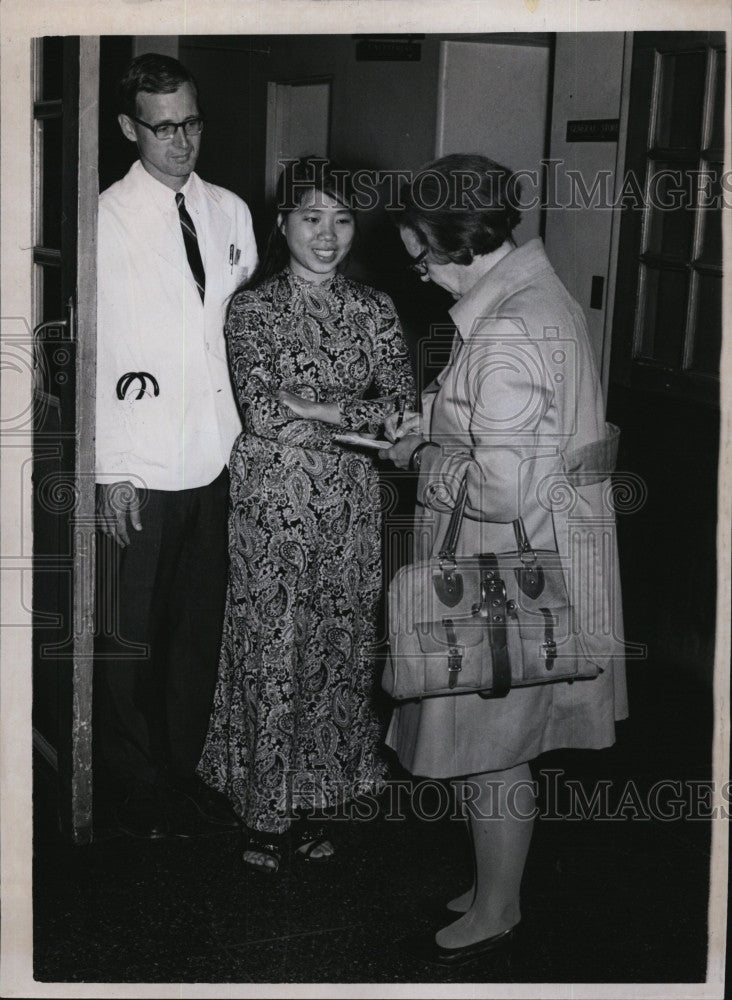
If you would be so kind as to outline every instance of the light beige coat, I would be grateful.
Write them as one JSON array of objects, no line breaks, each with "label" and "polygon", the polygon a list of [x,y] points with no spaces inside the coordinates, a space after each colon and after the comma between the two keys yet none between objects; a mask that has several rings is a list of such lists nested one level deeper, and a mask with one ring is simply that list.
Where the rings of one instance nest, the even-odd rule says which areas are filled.
[{"label": "light beige coat", "polygon": [[535,548],[558,549],[566,561],[568,583],[590,658],[598,662],[603,671],[597,679],[514,689],[504,699],[483,699],[476,695],[447,696],[404,703],[395,709],[387,740],[412,774],[447,777],[508,768],[560,747],[602,748],[615,742],[615,720],[627,716],[620,587],[610,479],[617,445],[617,433],[605,423],[602,394],[582,312],[556,276],[539,240],[534,240],[503,257],[450,311],[457,328],[451,362],[422,396],[425,434],[438,447],[423,450],[415,527],[417,557],[426,558],[439,550],[459,483],[467,474],[468,508],[458,540],[458,554],[513,550],[516,546],[512,522],[520,516]]}]

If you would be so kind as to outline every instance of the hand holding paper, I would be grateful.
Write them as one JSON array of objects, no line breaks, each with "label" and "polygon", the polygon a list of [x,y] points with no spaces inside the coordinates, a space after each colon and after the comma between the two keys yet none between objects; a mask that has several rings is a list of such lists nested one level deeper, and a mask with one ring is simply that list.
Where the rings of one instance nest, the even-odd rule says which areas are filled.
[{"label": "hand holding paper", "polygon": [[355,447],[362,447],[377,450],[390,447],[390,442],[383,440],[379,440],[375,438],[348,432],[346,433],[334,435],[334,440],[339,443],[349,445]]}]

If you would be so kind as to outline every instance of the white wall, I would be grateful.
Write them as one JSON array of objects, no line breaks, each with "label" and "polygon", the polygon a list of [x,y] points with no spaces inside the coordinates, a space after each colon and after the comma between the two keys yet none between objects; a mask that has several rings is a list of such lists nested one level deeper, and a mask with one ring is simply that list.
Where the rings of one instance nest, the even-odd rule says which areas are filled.
[{"label": "white wall", "polygon": [[[448,41],[441,45],[441,67],[436,145],[436,156],[454,153],[480,153],[515,171],[528,170],[539,171],[546,141],[550,52],[548,46],[540,46]],[[517,242],[522,243],[540,234],[540,209],[538,204],[525,212],[516,233]],[[531,192],[526,185],[522,200]]]},{"label": "white wall", "polygon": [[[562,161],[556,172],[557,183],[548,185],[548,204],[565,205],[572,197],[567,170],[578,170],[586,188],[591,191],[594,180],[603,170],[609,172],[608,188],[611,201],[618,175],[622,175],[625,154],[623,110],[627,102],[627,78],[630,50],[626,53],[627,34],[617,33],[557,34],[556,45],[549,158]],[[594,352],[602,373],[603,383],[607,389],[610,337],[619,214],[607,208],[550,208],[546,212],[545,243],[548,256],[561,279],[585,311]],[[620,118],[620,142],[566,142],[567,122],[572,120]],[[604,276],[605,286],[602,309],[590,308],[592,275]]]}]

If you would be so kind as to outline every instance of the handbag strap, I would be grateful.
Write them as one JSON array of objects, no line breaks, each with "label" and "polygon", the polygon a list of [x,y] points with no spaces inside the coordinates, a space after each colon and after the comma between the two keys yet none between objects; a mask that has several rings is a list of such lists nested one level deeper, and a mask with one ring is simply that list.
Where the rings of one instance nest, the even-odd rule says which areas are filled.
[{"label": "handbag strap", "polygon": [[520,517],[513,521],[513,527],[518,551],[522,554],[528,552],[533,551],[531,544],[528,538],[522,518]]},{"label": "handbag strap", "polygon": [[454,561],[457,542],[467,501],[467,475],[461,481],[456,499],[441,547],[438,554],[440,560],[446,560]]},{"label": "handbag strap", "polygon": [[487,613],[485,620],[492,655],[493,683],[490,696],[496,698],[506,696],[510,690],[512,680],[507,641],[507,602],[505,585],[500,575],[500,567],[495,553],[485,553],[480,556],[481,588],[483,599],[487,606]]},{"label": "handbag strap", "polygon": [[[438,552],[439,559],[443,561],[454,561],[457,543],[467,502],[467,475],[462,479],[442,544]],[[513,528],[519,553],[533,553],[533,548],[525,530],[523,519],[520,517],[513,521]]]},{"label": "handbag strap", "polygon": [[[608,422],[605,437],[569,454],[561,453],[566,472],[581,472],[586,483],[600,482],[612,474],[615,468],[620,430]],[[467,473],[461,482],[451,516],[439,554],[439,558],[454,561],[456,546],[467,500]],[[513,527],[519,552],[526,554],[533,554],[533,548],[528,538],[522,518],[520,517],[513,521]],[[585,471],[583,466],[590,465],[590,472]],[[552,506],[552,519],[555,512]],[[602,471],[591,471],[598,468]]]}]

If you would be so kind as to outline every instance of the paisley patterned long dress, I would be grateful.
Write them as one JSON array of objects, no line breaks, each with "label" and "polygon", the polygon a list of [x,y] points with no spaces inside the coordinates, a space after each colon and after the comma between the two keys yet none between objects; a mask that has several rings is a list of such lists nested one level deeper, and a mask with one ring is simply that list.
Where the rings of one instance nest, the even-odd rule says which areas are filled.
[{"label": "paisley patterned long dress", "polygon": [[[331,807],[378,786],[385,772],[379,752],[380,727],[372,706],[375,660],[375,622],[381,584],[381,525],[379,481],[371,454],[336,443],[332,437],[347,430],[379,434],[385,417],[401,404],[414,405],[414,381],[398,318],[387,295],[338,275],[323,284],[310,284],[287,269],[254,290],[242,292],[234,299],[226,328],[233,383],[245,421],[231,455],[230,574],[218,679],[208,736],[198,770],[208,785],[227,795],[240,819],[251,829],[280,833],[290,825],[293,808]],[[276,399],[280,388],[319,402],[339,403],[341,426],[298,418]]]}]

